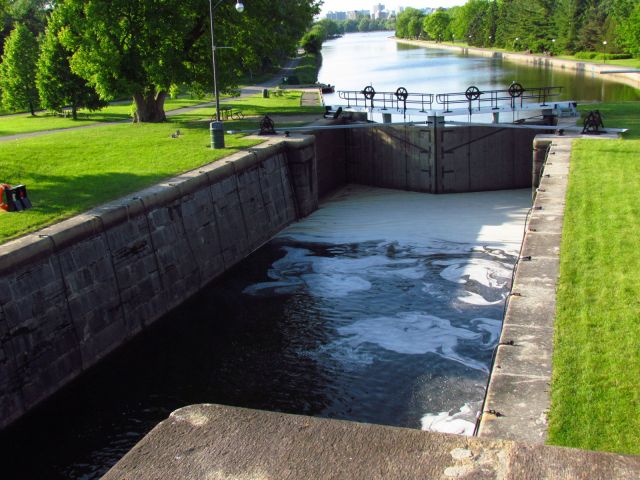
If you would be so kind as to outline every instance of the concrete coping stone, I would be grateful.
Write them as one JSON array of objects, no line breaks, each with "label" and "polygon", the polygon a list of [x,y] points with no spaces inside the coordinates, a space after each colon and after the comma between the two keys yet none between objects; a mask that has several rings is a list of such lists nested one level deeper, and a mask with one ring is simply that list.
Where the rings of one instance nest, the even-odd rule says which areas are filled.
[{"label": "concrete coping stone", "polygon": [[104,476],[102,480],[135,480],[168,479],[198,480],[235,479],[239,480],[358,479],[516,479],[521,480],[570,479],[609,480],[620,478],[637,478],[640,474],[640,457],[636,457],[490,439],[482,439],[401,428],[262,411],[211,404],[188,406],[174,412],[147,435]]},{"label": "concrete coping stone", "polygon": [[[492,370],[478,433],[480,437],[502,438],[540,443],[545,442],[547,431],[546,415],[550,407],[549,387],[551,380],[551,370],[547,364],[553,353],[552,330],[555,317],[555,294],[559,272],[559,257],[568,175],[549,175],[546,163],[543,167],[540,183],[526,228],[519,260],[515,273],[511,296],[507,307],[494,365]],[[535,149],[542,146],[550,148],[547,162],[569,162],[573,136],[537,135],[533,143]],[[544,327],[544,331],[529,337],[526,350],[521,348],[517,355],[507,355],[513,346],[514,338],[509,338],[518,327],[537,328]],[[553,234],[549,232],[548,224],[553,224]],[[502,415],[495,415],[490,413],[498,411]],[[516,376],[505,372],[517,372]],[[536,231],[542,227],[544,233]],[[533,384],[537,389],[531,390]]]},{"label": "concrete coping stone", "polygon": [[299,149],[313,144],[316,138],[306,135],[294,138],[273,137],[247,150],[234,153],[228,156],[171,178],[152,186],[98,206],[80,214],[19,238],[0,245],[0,274],[11,271],[20,266],[49,255],[56,250],[78,241],[97,235],[106,228],[120,223],[150,210],[170,204],[179,198],[206,186],[243,171],[278,153],[285,148]]}]

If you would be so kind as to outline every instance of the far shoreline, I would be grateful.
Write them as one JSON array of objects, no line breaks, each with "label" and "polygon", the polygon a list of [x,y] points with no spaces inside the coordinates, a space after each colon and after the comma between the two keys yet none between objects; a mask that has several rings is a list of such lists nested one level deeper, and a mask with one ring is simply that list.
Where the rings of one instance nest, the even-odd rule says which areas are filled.
[{"label": "far shoreline", "polygon": [[622,70],[624,68],[605,64],[571,60],[537,54],[530,54],[501,51],[477,47],[459,46],[434,42],[434,41],[404,39],[392,36],[388,38],[397,42],[427,48],[457,51],[464,54],[495,58],[499,58],[517,63],[548,67],[559,70],[572,70],[581,73],[627,85],[636,89],[640,89],[640,71],[636,73],[602,73],[603,71]]}]

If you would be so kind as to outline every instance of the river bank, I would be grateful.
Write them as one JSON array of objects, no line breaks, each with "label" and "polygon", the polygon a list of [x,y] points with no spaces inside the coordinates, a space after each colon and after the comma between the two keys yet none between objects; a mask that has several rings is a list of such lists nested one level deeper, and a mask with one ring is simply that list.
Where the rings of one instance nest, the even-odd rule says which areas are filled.
[{"label": "river bank", "polygon": [[498,51],[484,48],[450,45],[431,41],[402,39],[395,37],[391,37],[395,42],[435,49],[456,51],[466,55],[471,55],[502,59],[508,61],[536,66],[543,66],[559,70],[571,70],[587,76],[601,78],[630,86],[640,90],[640,73],[602,73],[625,69],[611,65],[571,60],[537,54]]}]

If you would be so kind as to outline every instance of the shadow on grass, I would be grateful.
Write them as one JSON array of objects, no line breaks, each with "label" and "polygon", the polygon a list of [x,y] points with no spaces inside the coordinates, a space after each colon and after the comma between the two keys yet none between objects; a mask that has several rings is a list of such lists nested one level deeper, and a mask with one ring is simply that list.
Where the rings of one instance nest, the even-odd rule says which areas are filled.
[{"label": "shadow on grass", "polygon": [[68,218],[99,205],[127,196],[133,196],[133,192],[139,191],[175,174],[172,173],[139,174],[114,172],[112,173],[68,176],[44,175],[30,173],[25,181],[29,189],[29,196],[33,205],[32,209],[20,212],[0,212],[0,244],[4,242]]}]

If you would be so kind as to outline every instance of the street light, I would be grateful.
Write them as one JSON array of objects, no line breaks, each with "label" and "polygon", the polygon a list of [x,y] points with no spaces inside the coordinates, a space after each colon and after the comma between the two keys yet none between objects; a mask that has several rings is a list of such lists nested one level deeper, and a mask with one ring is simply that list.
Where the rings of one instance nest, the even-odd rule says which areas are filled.
[{"label": "street light", "polygon": [[552,49],[551,53],[554,54],[555,52],[555,44],[556,40],[554,37],[552,40]]},{"label": "street light", "polygon": [[603,46],[603,62],[606,63],[606,48],[607,42],[606,40],[602,42]]},{"label": "street light", "polygon": [[[215,120],[210,123],[211,145],[211,149],[220,149],[225,147],[224,136],[224,129],[220,114],[220,106],[219,93],[217,85],[217,75],[216,60],[215,56],[216,50],[214,32],[214,18],[213,13],[224,0],[218,0],[217,3],[213,4],[213,0],[209,0],[211,44],[212,50],[212,63],[214,86],[214,92],[216,108],[216,113]],[[237,0],[235,8],[238,13],[242,13],[244,10],[244,4],[239,0]]]}]

